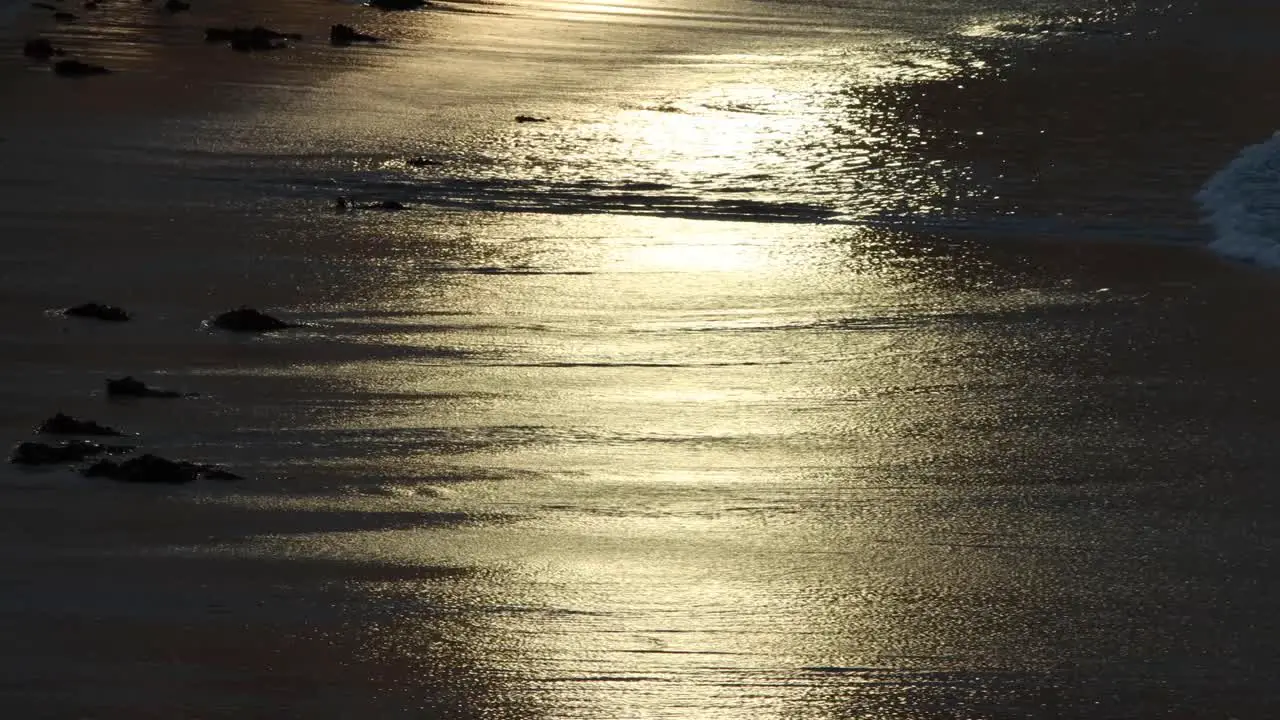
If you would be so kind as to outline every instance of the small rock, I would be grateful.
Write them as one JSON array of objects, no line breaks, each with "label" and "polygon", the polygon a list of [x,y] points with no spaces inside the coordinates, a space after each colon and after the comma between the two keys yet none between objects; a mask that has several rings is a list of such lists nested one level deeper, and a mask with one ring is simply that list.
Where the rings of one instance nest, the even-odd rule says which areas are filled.
[{"label": "small rock", "polygon": [[121,462],[106,460],[100,460],[82,471],[86,477],[104,477],[121,482],[165,484],[181,484],[194,481],[198,474],[194,468],[186,464],[174,462],[151,454],[144,455]]},{"label": "small rock", "polygon": [[104,67],[85,63],[75,60],[65,60],[57,62],[54,66],[54,70],[55,74],[66,77],[79,77],[95,75],[109,74],[111,71]]},{"label": "small rock", "polygon": [[190,3],[183,0],[166,0],[163,9],[169,12],[173,13],[185,11],[189,11],[191,7]]},{"label": "small rock", "polygon": [[405,162],[409,167],[430,167],[443,165],[440,161],[424,156],[418,156],[407,159]]},{"label": "small rock", "polygon": [[11,453],[10,462],[15,464],[32,465],[54,464],[80,461],[107,451],[107,446],[84,440],[77,440],[58,445],[27,441],[19,443]]},{"label": "small rock", "polygon": [[335,199],[334,207],[335,211],[341,213],[351,210],[363,209],[370,210],[395,211],[401,211],[408,209],[405,205],[397,201],[391,200],[385,200],[368,203],[362,205],[357,203],[349,197],[341,196]]},{"label": "small rock", "polygon": [[82,420],[59,412],[52,417],[45,420],[38,426],[36,433],[43,434],[83,435],[104,436],[124,436],[122,433],[113,428],[101,425],[91,420]]},{"label": "small rock", "polygon": [[216,466],[204,465],[199,466],[199,472],[202,478],[210,480],[229,481],[241,480],[245,478],[241,476]]},{"label": "small rock", "polygon": [[142,397],[165,398],[178,398],[186,396],[182,393],[174,391],[151,388],[144,383],[130,376],[118,379],[107,379],[107,395],[113,397]]},{"label": "small rock", "polygon": [[124,310],[118,307],[96,303],[86,303],[65,309],[62,313],[66,316],[92,318],[115,322],[122,322],[130,320],[129,314]]},{"label": "small rock", "polygon": [[538,123],[547,122],[547,118],[525,115],[518,115],[514,117],[517,123]]},{"label": "small rock", "polygon": [[286,41],[302,41],[302,35],[295,33],[286,33],[259,26],[248,28],[234,27],[229,29],[225,28],[205,28],[205,42],[227,42],[235,50],[244,52],[273,50],[287,47]]},{"label": "small rock", "polygon": [[267,315],[247,306],[243,306],[238,309],[220,314],[211,321],[213,326],[227,330],[241,332],[267,332],[291,328],[296,326]]},{"label": "small rock", "polygon": [[58,11],[60,12],[54,12],[53,17],[55,21],[62,22],[73,22],[77,19],[75,15],[71,13]]},{"label": "small rock", "polygon": [[57,6],[46,2],[32,2],[31,5],[32,8],[45,9],[45,10],[56,11],[58,10]]},{"label": "small rock", "polygon": [[388,11],[404,11],[421,9],[431,4],[425,0],[369,0],[366,4],[370,7]]},{"label": "small rock", "polygon": [[46,60],[52,57],[63,54],[63,51],[57,48],[47,38],[35,38],[27,40],[24,44],[23,53],[25,57],[41,60]]},{"label": "small rock", "polygon": [[183,484],[201,477],[213,480],[241,480],[240,476],[215,466],[169,460],[150,454],[146,454],[141,456],[120,462],[101,460],[82,470],[82,474],[88,477],[104,477],[122,482],[160,484]]},{"label": "small rock", "polygon": [[374,43],[381,42],[381,38],[359,32],[349,26],[341,24],[336,24],[331,26],[330,33],[330,43],[334,46],[347,46],[357,42]]}]

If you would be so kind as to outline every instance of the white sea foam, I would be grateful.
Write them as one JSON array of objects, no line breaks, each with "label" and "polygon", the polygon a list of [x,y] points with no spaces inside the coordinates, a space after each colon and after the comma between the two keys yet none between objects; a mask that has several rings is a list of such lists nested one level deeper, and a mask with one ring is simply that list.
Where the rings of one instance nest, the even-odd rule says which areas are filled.
[{"label": "white sea foam", "polygon": [[1280,268],[1280,132],[1263,142],[1246,148],[1207,182],[1196,196],[1215,235],[1209,248],[1229,258]]}]

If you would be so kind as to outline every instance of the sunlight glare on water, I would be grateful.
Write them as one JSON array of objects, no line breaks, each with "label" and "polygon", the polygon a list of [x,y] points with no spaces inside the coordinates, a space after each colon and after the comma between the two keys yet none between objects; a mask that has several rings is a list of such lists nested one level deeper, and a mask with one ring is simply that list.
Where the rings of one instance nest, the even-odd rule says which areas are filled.
[{"label": "sunlight glare on water", "polygon": [[[445,2],[421,12],[357,15],[390,41],[332,57],[324,44],[248,58],[221,91],[249,109],[128,124],[130,141],[112,150],[145,168],[154,195],[39,163],[42,146],[6,143],[19,166],[46,173],[49,202],[75,197],[113,217],[152,202],[153,235],[140,256],[169,272],[134,285],[154,292],[154,325],[180,338],[191,378],[221,384],[204,447],[257,470],[264,479],[195,498],[200,509],[233,506],[268,529],[184,551],[292,561],[348,594],[330,608],[361,651],[405,672],[400,682],[425,698],[457,699],[455,718],[811,718],[899,720],[1040,717],[1080,670],[1096,674],[1079,707],[1110,700],[1133,674],[1149,680],[1131,693],[1186,685],[1190,671],[1140,676],[1166,657],[1199,658],[1177,623],[1213,603],[1190,591],[1170,543],[1198,541],[1182,525],[1140,511],[1167,500],[1160,470],[1219,440],[1203,423],[1183,437],[1149,420],[1163,387],[1187,387],[1150,370],[1132,313],[1148,296],[1070,277],[1077,255],[1040,266],[990,240],[1003,216],[983,215],[982,244],[958,232],[1004,170],[1003,139],[985,126],[1006,113],[971,103],[962,86],[981,79],[1002,90],[994,44],[1009,35],[1026,44],[1059,26],[998,30],[1025,11],[976,2]],[[174,315],[208,316],[210,301],[250,286],[303,326],[259,339],[195,334]],[[150,431],[185,449],[192,431],[157,413]],[[144,334],[126,371],[164,365]],[[163,283],[195,297],[179,308],[148,283]],[[198,219],[235,215],[237,233]],[[1151,302],[1187,302],[1182,285]],[[45,261],[59,279],[65,257]]]},{"label": "sunlight glare on water", "polygon": [[[989,626],[915,613],[915,603],[948,602],[969,613],[1012,579],[926,542],[943,516],[963,531],[1001,536],[1000,511],[934,480],[902,472],[964,449],[969,438],[957,389],[994,385],[952,365],[975,340],[957,302],[977,317],[1062,300],[1034,295],[989,298],[987,310],[966,303],[928,252],[889,235],[832,226],[712,222],[638,217],[506,214],[468,225],[466,239],[440,245],[425,226],[402,251],[485,272],[412,272],[381,288],[386,309],[429,296],[430,321],[382,339],[404,349],[382,361],[345,367],[332,379],[360,389],[365,402],[337,407],[330,433],[336,469],[403,487],[398,504],[497,520],[476,526],[278,539],[260,546],[264,553],[378,558],[383,563],[484,569],[464,583],[382,584],[367,591],[404,603],[404,614],[371,633],[378,644],[412,659],[438,654],[442,609],[462,618],[448,621],[450,641],[486,650],[473,661],[522,705],[546,717],[788,717],[799,708],[827,707],[832,717],[927,718],[939,708],[991,703],[1020,680],[998,674],[1017,661]],[[372,306],[358,332],[383,316]],[[410,216],[392,220],[411,237]],[[422,355],[445,345],[448,355]]]}]

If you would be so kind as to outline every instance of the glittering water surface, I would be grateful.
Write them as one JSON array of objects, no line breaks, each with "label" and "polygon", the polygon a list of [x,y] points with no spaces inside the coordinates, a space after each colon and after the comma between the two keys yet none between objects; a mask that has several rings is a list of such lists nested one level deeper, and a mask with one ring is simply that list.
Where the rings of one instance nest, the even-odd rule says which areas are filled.
[{"label": "glittering water surface", "polygon": [[[1086,87],[1111,55],[1178,31],[1176,7],[1139,3],[557,2],[440,3],[428,13],[386,14],[342,6],[323,10],[392,41],[340,55],[318,43],[253,57],[199,44],[195,22],[130,7],[61,36],[123,71],[103,82],[53,86],[37,67],[5,81],[41,96],[39,133],[4,112],[4,218],[28,237],[4,283],[17,300],[52,308],[85,294],[128,304],[140,321],[110,330],[43,316],[4,326],[19,408],[57,403],[142,434],[151,450],[233,465],[253,481],[173,493],[202,524],[159,531],[133,515],[127,532],[83,522],[100,532],[163,538],[146,556],[315,566],[340,600],[309,594],[293,619],[354,629],[361,656],[404,669],[398,686],[434,717],[714,718],[1211,717],[1227,706],[1247,715],[1272,701],[1265,576],[1270,493],[1223,498],[1213,487],[1275,467],[1254,403],[1222,388],[1265,370],[1195,363],[1214,324],[1195,314],[1208,296],[1172,275],[1152,281],[1123,251],[1091,265],[1060,249],[1026,257],[1001,242],[1089,230],[1086,239],[1188,240],[1199,156],[1147,183],[1148,161],[1173,130],[1114,137],[1083,120],[1127,115],[1075,86],[1099,105],[1068,120],[1026,70],[1066,49]],[[198,331],[201,318],[247,301],[306,324],[296,331],[246,340]],[[144,372],[203,395],[182,407],[103,402],[100,380]],[[26,498],[118,503],[112,491],[75,477],[4,476]],[[301,0],[269,20],[314,35],[328,19]],[[337,196],[405,202],[405,212],[331,211]],[[115,536],[121,548],[59,540],[57,550],[126,557],[142,542]],[[101,590],[95,616],[129,617],[128,591]],[[153,591],[157,608],[192,600],[170,587]],[[111,253],[85,244],[85,228],[103,227]],[[1198,114],[1174,128],[1197,138],[1209,124]],[[407,568],[402,577],[370,576],[369,566]],[[173,91],[159,107],[155,82]]]}]

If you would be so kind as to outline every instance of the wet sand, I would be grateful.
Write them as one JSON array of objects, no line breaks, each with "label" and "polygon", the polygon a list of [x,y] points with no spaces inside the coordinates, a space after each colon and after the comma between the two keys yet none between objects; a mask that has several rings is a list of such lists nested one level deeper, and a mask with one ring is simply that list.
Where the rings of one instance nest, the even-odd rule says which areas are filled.
[{"label": "wet sand", "polygon": [[[110,157],[76,162],[99,138],[137,132],[136,118],[246,110],[243,96],[180,95],[175,107],[160,101],[173,78],[140,69],[169,56],[235,87],[247,67],[213,47],[123,44],[121,85],[63,84],[5,58],[0,77],[42,111],[3,114],[1,183],[0,234],[29,240],[6,244],[0,298],[5,397],[0,434],[16,442],[56,409],[121,426],[164,455],[230,465],[249,480],[168,488],[116,486],[55,470],[0,469],[0,545],[8,588],[0,605],[0,630],[8,640],[0,705],[12,717],[686,717],[698,712],[723,717],[1265,717],[1275,704],[1270,552],[1277,533],[1279,392],[1265,334],[1280,309],[1280,287],[1272,274],[1218,261],[1201,249],[1158,245],[903,234],[872,238],[812,227],[825,272],[846,268],[829,293],[879,301],[861,344],[834,346],[866,361],[667,371],[544,367],[561,360],[612,354],[610,329],[542,338],[521,328],[565,325],[565,307],[622,315],[632,302],[665,310],[692,295],[712,317],[744,296],[788,285],[765,272],[672,274],[653,298],[634,290],[638,274],[612,271],[608,232],[703,235],[735,234],[785,245],[789,230],[703,229],[700,223],[540,217],[497,220],[439,211],[426,251],[405,241],[390,218],[335,219],[316,197],[229,210],[203,195],[173,208],[89,201],[94,184],[115,183]],[[421,277],[388,271],[427,257],[516,268],[529,250],[513,239],[590,223],[601,248],[548,263],[597,275]],[[420,337],[376,347],[343,324],[385,320],[396,310],[418,323],[496,323],[499,347],[422,346]],[[244,301],[315,324],[311,331],[256,341],[203,331],[200,320]],[[103,377],[130,374],[204,397],[183,403],[112,403],[101,395]],[[108,327],[50,316],[50,309],[89,300],[118,303],[140,314],[132,326]],[[341,72],[353,55],[309,44],[279,72]],[[328,21],[298,2],[261,21],[316,36]],[[259,21],[231,4],[182,26]],[[762,452],[715,423],[753,428],[777,444]],[[47,132],[66,141],[32,165],[41,148],[13,142]],[[483,351],[544,363],[487,370]],[[763,357],[771,334],[731,337]],[[710,401],[654,400],[672,385]],[[818,332],[836,336],[857,317],[832,317]],[[472,391],[516,394],[509,411]],[[39,201],[65,178],[72,185],[49,207]],[[79,112],[98,119],[82,137]]]}]

